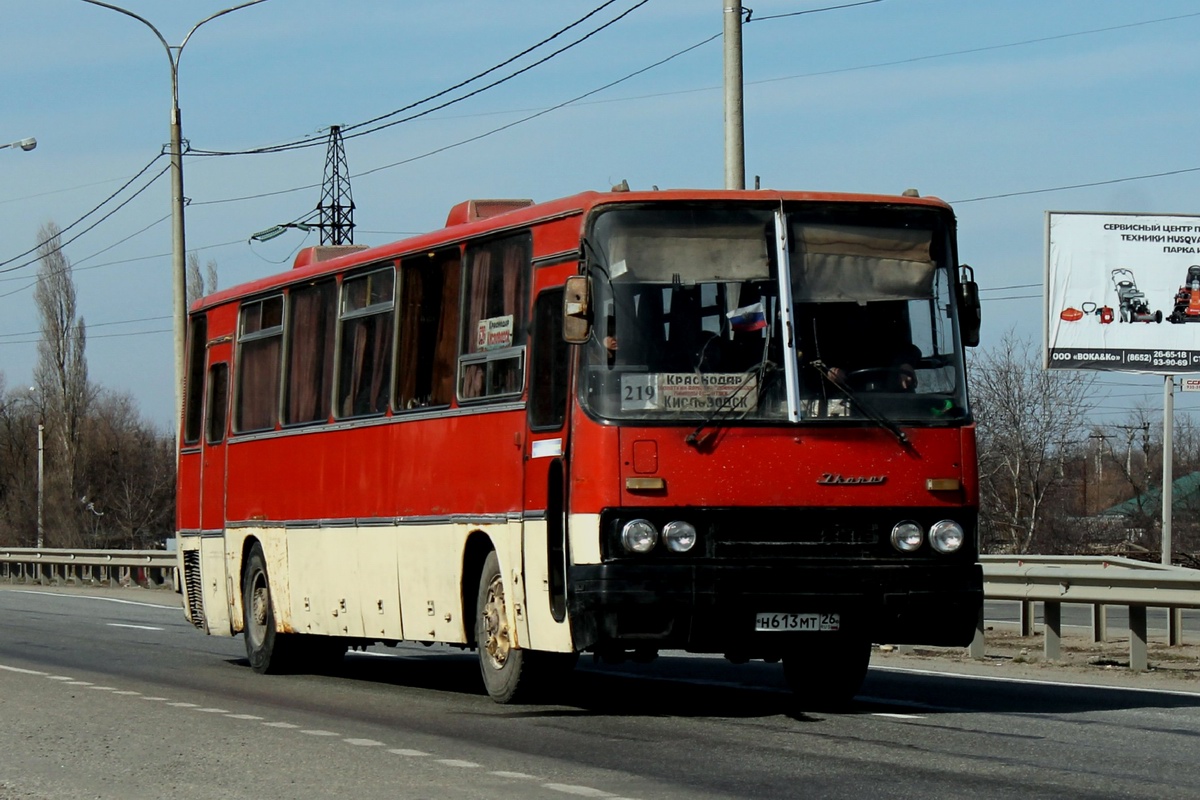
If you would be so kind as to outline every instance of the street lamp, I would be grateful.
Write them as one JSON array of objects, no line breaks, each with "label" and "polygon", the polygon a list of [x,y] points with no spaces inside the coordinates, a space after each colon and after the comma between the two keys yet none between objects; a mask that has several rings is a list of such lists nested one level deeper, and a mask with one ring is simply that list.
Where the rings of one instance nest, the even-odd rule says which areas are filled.
[{"label": "street lamp", "polygon": [[4,144],[0,144],[0,149],[16,147],[24,151],[29,151],[35,149],[37,145],[36,139],[32,137],[28,137],[14,142]]},{"label": "street lamp", "polygon": [[146,19],[131,11],[99,0],[82,0],[87,3],[115,11],[137,20],[151,29],[164,47],[169,62],[171,77],[172,101],[170,120],[170,137],[171,183],[174,349],[175,402],[176,423],[182,410],[184,371],[186,319],[186,277],[182,156],[182,141],[178,89],[178,68],[183,49],[197,29],[211,20],[240,9],[258,4],[267,0],[251,0],[217,12],[196,23],[178,46],[171,46],[157,28]]}]

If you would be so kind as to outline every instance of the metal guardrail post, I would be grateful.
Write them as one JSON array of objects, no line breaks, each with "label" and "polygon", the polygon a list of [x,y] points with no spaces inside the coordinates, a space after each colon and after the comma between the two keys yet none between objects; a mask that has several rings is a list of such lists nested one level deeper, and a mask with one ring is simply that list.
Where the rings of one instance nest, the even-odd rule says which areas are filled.
[{"label": "metal guardrail post", "polygon": [[969,655],[972,659],[979,660],[984,659],[986,654],[985,645],[985,616],[983,607],[981,605],[979,613],[974,637],[970,645]]},{"label": "metal guardrail post", "polygon": [[1168,646],[1183,646],[1183,609],[1179,608],[1170,608],[1168,611]]},{"label": "metal guardrail post", "polygon": [[1095,643],[1102,643],[1107,641],[1107,605],[1096,603],[1092,605],[1092,641]]},{"label": "metal guardrail post", "polygon": [[1030,637],[1034,635],[1035,629],[1035,603],[1032,601],[1022,601],[1020,609],[1020,635],[1023,637]]},{"label": "metal guardrail post", "polygon": [[1137,672],[1143,672],[1148,669],[1147,646],[1147,610],[1145,606],[1129,606],[1130,642],[1130,669]]},{"label": "metal guardrail post", "polygon": [[1056,661],[1061,658],[1061,603],[1047,601],[1043,605],[1044,626],[1045,630],[1044,654],[1047,661]]}]

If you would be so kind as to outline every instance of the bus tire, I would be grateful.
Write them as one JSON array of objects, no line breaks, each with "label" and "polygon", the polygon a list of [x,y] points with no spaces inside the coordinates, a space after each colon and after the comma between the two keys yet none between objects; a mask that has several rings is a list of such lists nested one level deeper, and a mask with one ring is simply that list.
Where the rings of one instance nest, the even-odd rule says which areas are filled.
[{"label": "bus tire", "polygon": [[292,665],[292,660],[288,655],[288,637],[276,631],[269,577],[261,544],[255,543],[251,549],[243,572],[242,591],[243,618],[244,624],[243,632],[248,661],[254,671],[263,674],[286,672]]},{"label": "bus tire", "polygon": [[499,704],[515,702],[529,694],[528,681],[529,676],[526,667],[527,651],[513,647],[513,639],[508,624],[508,611],[502,575],[497,554],[493,550],[487,557],[481,571],[477,600],[475,634],[481,673],[486,692]]},{"label": "bus tire", "polygon": [[794,650],[783,657],[784,676],[801,708],[816,710],[840,710],[848,707],[861,687],[869,665],[871,642],[854,637],[839,635],[813,642],[813,646]]}]

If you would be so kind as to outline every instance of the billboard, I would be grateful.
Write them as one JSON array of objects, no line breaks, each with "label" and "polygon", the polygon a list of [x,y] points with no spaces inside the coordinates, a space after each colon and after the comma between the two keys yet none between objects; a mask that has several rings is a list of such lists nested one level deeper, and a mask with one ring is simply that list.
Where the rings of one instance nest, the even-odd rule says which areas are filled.
[{"label": "billboard", "polygon": [[1046,212],[1046,266],[1044,304],[1045,367],[1052,369],[1080,369],[1167,374],[1200,372],[1200,215],[1166,215],[1077,212]]}]

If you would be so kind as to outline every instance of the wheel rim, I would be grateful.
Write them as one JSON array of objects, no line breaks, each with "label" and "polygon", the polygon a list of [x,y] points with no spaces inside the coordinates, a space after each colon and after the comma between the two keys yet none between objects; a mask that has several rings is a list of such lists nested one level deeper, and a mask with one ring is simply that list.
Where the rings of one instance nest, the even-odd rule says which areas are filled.
[{"label": "wheel rim", "polygon": [[246,634],[256,645],[264,641],[269,613],[269,592],[267,587],[264,573],[258,571],[253,575],[251,592],[248,601],[249,616]]},{"label": "wheel rim", "polygon": [[485,602],[481,615],[482,627],[481,647],[490,666],[496,669],[502,669],[507,661],[511,647],[510,634],[508,627],[503,584],[500,576],[496,576],[488,586]]}]

